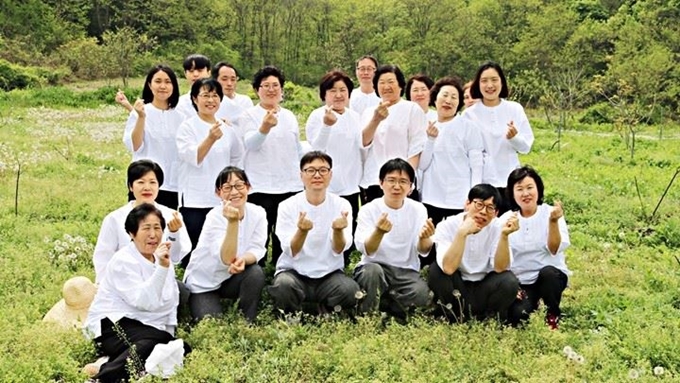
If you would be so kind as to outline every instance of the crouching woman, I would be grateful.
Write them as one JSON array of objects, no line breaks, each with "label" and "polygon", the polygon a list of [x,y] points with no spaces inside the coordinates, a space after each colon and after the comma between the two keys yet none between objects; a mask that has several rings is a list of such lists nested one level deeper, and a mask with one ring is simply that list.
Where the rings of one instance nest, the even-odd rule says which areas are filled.
[{"label": "crouching woman", "polygon": [[[173,265],[170,259],[171,242],[162,242],[165,221],[160,210],[151,204],[144,203],[132,209],[125,221],[125,229],[132,239],[130,243],[115,253],[104,274],[90,309],[85,325],[86,334],[93,337],[102,352],[109,360],[98,369],[87,371],[101,382],[114,382],[130,379],[130,370],[142,373],[146,359],[157,344],[165,344],[175,339],[174,334],[177,323],[177,309],[179,301],[179,294]],[[184,348],[185,356],[191,349],[185,343]]]}]

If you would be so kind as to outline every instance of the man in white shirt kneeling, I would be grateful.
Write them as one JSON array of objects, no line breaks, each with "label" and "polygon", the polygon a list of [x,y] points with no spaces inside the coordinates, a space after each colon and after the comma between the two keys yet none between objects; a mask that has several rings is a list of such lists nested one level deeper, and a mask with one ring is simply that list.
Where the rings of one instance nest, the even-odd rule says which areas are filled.
[{"label": "man in white shirt kneeling", "polygon": [[357,303],[358,284],[343,273],[344,262],[343,253],[352,244],[351,207],[348,201],[327,191],[332,175],[332,158],[325,153],[320,151],[310,151],[300,159],[300,175],[306,189],[279,204],[275,233],[281,242],[282,253],[277,262],[275,276],[269,292],[275,303],[275,307],[285,313],[302,312],[303,302],[317,303],[319,312],[347,312],[351,315]]}]

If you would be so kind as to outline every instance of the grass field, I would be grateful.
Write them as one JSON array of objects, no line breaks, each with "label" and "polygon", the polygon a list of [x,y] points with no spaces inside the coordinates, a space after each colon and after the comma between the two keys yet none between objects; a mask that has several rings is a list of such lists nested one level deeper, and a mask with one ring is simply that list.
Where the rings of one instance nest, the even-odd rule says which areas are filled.
[{"label": "grass field", "polygon": [[[603,133],[599,126],[591,131],[565,132],[561,151],[551,150],[556,134],[548,129],[535,129],[536,140],[532,152],[521,160],[538,168],[546,184],[546,200],[562,199],[573,242],[566,260],[574,273],[562,303],[564,315],[559,331],[548,331],[539,312],[524,329],[508,329],[489,322],[451,326],[420,315],[407,326],[392,324],[383,329],[378,316],[360,318],[356,325],[344,320],[322,319],[303,325],[289,325],[274,318],[266,296],[259,325],[250,327],[231,309],[225,319],[208,321],[191,328],[184,322],[178,334],[195,348],[182,371],[170,381],[185,382],[446,382],[618,382],[634,378],[641,381],[680,380],[680,264],[675,257],[680,247],[680,180],[676,180],[652,218],[652,212],[680,163],[679,139],[639,139],[633,161],[619,135]],[[42,316],[60,299],[62,283],[74,275],[93,276],[90,247],[63,236],[81,237],[91,246],[96,239],[103,216],[126,202],[125,170],[130,158],[121,141],[126,116],[122,109],[111,105],[94,108],[0,108],[0,300],[6,302],[0,306],[0,382],[83,382],[80,368],[95,358],[95,348],[76,331],[62,331],[41,322]],[[584,358],[570,361],[562,352],[567,345]],[[17,211],[15,216],[17,165],[21,165]],[[665,128],[665,135],[677,137],[680,129],[673,125]],[[653,367],[663,367],[662,375],[654,375]],[[657,129],[650,127],[645,133],[653,137]]]}]

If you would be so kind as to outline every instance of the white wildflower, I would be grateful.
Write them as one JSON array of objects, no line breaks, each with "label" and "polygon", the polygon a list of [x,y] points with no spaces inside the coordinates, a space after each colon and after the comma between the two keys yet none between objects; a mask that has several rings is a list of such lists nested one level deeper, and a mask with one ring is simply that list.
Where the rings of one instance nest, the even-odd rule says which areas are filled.
[{"label": "white wildflower", "polygon": [[653,368],[653,373],[655,376],[659,376],[663,375],[665,371],[663,367],[661,366],[657,366]]},{"label": "white wildflower", "polygon": [[639,372],[635,369],[630,369],[628,375],[629,379],[638,379],[639,377]]}]

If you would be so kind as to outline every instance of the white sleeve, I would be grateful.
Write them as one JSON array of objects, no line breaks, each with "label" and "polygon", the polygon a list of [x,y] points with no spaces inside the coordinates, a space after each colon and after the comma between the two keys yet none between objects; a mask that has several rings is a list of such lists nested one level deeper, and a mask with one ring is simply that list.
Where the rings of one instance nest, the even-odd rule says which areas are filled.
[{"label": "white sleeve", "polygon": [[112,283],[113,288],[119,292],[123,300],[128,304],[142,311],[154,311],[161,307],[164,303],[162,299],[162,294],[167,276],[167,274],[170,269],[157,265],[151,277],[145,281],[139,272],[126,262],[116,262],[110,265],[112,275],[110,276],[115,283]]},{"label": "white sleeve", "polygon": [[198,153],[199,139],[196,135],[192,126],[188,119],[181,124],[176,139],[178,153],[181,160],[195,167],[202,167],[198,162]]},{"label": "white sleeve", "polygon": [[93,262],[95,269],[96,284],[102,281],[103,275],[108,263],[116,252],[122,247],[118,242],[118,233],[120,229],[115,226],[117,226],[115,218],[110,214],[104,218],[94,250],[93,258]]},{"label": "white sleeve", "polygon": [[513,148],[515,150],[520,153],[525,154],[529,153],[533,144],[534,138],[533,132],[523,108],[518,104],[516,104],[517,109],[515,114],[517,118],[514,123],[519,133],[509,140],[510,144]]}]

